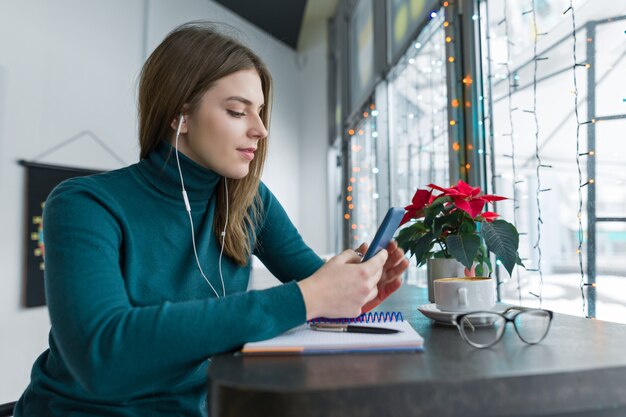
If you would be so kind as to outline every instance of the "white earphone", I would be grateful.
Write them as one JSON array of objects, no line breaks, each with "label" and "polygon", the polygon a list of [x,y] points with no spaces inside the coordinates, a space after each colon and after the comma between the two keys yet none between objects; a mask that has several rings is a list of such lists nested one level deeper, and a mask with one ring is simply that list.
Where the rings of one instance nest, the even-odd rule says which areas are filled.
[{"label": "white earphone", "polygon": [[[198,268],[202,276],[218,298],[220,298],[220,296],[203,271],[199,261],[196,247],[194,227],[191,212],[191,208],[185,187],[178,154],[178,147],[179,137],[183,122],[185,121],[183,114],[181,112],[176,133],[175,144],[175,150],[176,160],[181,182],[183,198],[190,222],[193,250]],[[222,297],[225,297],[225,288],[222,270],[222,261],[226,231],[228,223],[229,199],[227,181],[226,177],[224,177],[224,181],[226,196],[226,217],[223,231],[221,233],[221,247],[218,265],[222,288]]]}]

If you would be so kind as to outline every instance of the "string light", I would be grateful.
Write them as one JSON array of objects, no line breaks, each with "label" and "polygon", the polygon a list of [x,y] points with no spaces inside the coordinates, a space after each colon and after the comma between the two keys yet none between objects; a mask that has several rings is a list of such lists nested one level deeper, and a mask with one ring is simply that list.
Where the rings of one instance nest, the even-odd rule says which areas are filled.
[{"label": "string light", "polygon": [[[504,0],[503,18],[497,25],[504,24],[505,32],[505,39],[507,39],[506,58],[506,62],[502,64],[506,69],[506,77],[508,81],[508,87],[507,94],[510,132],[507,134],[510,138],[511,150],[511,155],[507,155],[511,159],[513,199],[514,204],[513,217],[513,224],[517,229],[518,223],[518,219],[519,201],[517,187],[517,171],[515,155],[514,125],[513,118],[513,113],[514,109],[512,102],[513,88],[512,75],[510,69],[509,63],[511,59],[511,45],[513,45],[510,39],[508,19],[508,1]],[[518,298],[519,304],[522,305],[521,290],[521,282],[519,270],[520,269],[516,268],[516,275]]]},{"label": "string light", "polygon": [[572,25],[573,53],[573,62],[572,69],[574,89],[574,109],[576,121],[576,162],[578,174],[578,197],[579,203],[577,215],[578,223],[578,246],[577,251],[580,274],[580,288],[582,300],[582,310],[583,316],[588,317],[586,310],[586,300],[584,288],[586,283],[585,281],[582,257],[583,235],[582,215],[583,205],[582,189],[587,183],[583,184],[582,179],[582,171],[580,161],[580,129],[582,125],[590,122],[581,123],[578,110],[578,90],[576,69],[577,65],[577,51],[576,46],[577,42],[577,38],[576,34],[577,30],[575,16],[575,10],[573,4],[573,0],[570,0],[569,8],[563,13],[564,15],[571,11]]},{"label": "string light", "polygon": [[537,209],[537,237],[533,248],[537,251],[537,264],[536,269],[539,275],[540,282],[539,289],[539,293],[535,295],[539,300],[539,308],[542,308],[543,296],[542,298],[544,281],[542,266],[541,234],[543,221],[542,216],[540,193],[550,190],[541,188],[541,180],[540,169],[544,166],[539,151],[539,125],[537,111],[537,86],[538,64],[541,59],[538,56],[537,51],[538,39],[539,37],[534,0],[530,0],[531,6],[532,25],[535,31],[533,46],[533,60],[534,64],[533,71],[533,107],[532,111],[535,127],[535,148],[536,170],[536,193],[535,193]]}]

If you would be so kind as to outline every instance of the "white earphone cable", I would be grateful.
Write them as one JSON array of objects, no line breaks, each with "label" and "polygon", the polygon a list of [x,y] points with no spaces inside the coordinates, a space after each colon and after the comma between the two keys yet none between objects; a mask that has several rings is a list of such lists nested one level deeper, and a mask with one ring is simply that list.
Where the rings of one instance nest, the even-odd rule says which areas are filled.
[{"label": "white earphone cable", "polygon": [[[179,121],[176,133],[175,144],[175,153],[177,165],[181,182],[183,198],[190,223],[192,242],[195,259],[199,270],[202,276],[218,298],[220,298],[220,296],[203,271],[203,270],[199,261],[195,240],[195,234],[192,216],[191,213],[191,208],[185,187],[181,168],[179,160],[178,149],[180,131],[184,119],[182,113],[179,118]],[[224,228],[221,234],[221,248],[219,260],[219,270],[222,287],[222,296],[225,296],[225,287],[222,272],[222,266],[221,266],[224,247],[225,234],[228,221],[228,190],[226,182],[226,178],[223,179],[226,187],[226,220]]]},{"label": "white earphone cable", "polygon": [[224,250],[225,236],[228,223],[229,207],[229,198],[227,182],[227,178],[224,176],[224,181],[226,196],[226,217],[225,221],[224,228],[221,234],[221,248],[218,266],[219,266],[219,271],[223,292],[223,296],[225,296],[225,288],[222,271],[222,258]]}]

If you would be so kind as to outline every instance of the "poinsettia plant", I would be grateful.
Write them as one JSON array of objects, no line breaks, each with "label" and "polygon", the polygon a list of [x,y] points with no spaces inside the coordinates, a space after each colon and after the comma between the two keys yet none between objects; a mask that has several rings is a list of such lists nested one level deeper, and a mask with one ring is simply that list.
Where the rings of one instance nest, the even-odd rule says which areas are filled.
[{"label": "poinsettia plant", "polygon": [[405,207],[407,211],[400,225],[413,221],[410,225],[402,229],[396,238],[398,245],[416,259],[418,266],[425,264],[430,258],[455,258],[469,270],[475,268],[476,276],[484,276],[486,266],[490,275],[493,271],[489,252],[493,252],[510,275],[516,264],[523,266],[518,253],[519,241],[519,234],[514,225],[498,218],[499,214],[484,209],[487,204],[507,199],[498,195],[481,194],[480,187],[472,187],[460,179],[455,187],[445,188],[432,184],[427,185],[429,189],[418,189],[413,197],[411,204]]}]

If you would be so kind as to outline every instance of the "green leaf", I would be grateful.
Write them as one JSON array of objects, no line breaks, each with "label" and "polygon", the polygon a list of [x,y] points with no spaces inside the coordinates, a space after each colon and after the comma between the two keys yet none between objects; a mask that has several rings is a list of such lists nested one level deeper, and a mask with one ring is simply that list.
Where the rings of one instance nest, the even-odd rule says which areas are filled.
[{"label": "green leaf", "polygon": [[503,220],[496,220],[490,223],[488,222],[483,223],[481,232],[488,249],[493,252],[502,263],[509,275],[512,275],[512,271],[516,263],[521,262],[518,255],[519,237],[518,233],[514,225]]},{"label": "green leaf", "polygon": [[446,243],[449,253],[467,268],[471,269],[480,246],[480,238],[477,234],[469,233],[471,234],[449,235],[446,239]]},{"label": "green leaf", "polygon": [[427,260],[430,256],[430,251],[434,243],[434,237],[431,232],[427,232],[421,237],[420,237],[412,248],[413,253],[418,263],[418,266],[425,264]]},{"label": "green leaf", "polygon": [[462,216],[464,216],[460,227],[459,228],[459,232],[462,233],[475,233],[476,231],[476,226],[473,220],[469,218],[470,217],[463,215],[466,213],[458,209],[457,213],[458,212],[460,212]]},{"label": "green leaf", "polygon": [[419,223],[415,223],[411,225],[400,230],[399,234],[395,238],[397,242],[399,247],[403,249],[406,252],[412,249],[417,241],[427,230],[423,224]]},{"label": "green leaf", "polygon": [[445,214],[446,212],[442,215],[436,218],[433,223],[433,234],[439,237],[444,229],[456,233],[459,222],[460,224],[464,213],[458,210],[452,213]]},{"label": "green leaf", "polygon": [[448,197],[438,198],[429,208],[425,209],[425,213],[424,224],[430,229],[434,228],[433,224],[435,219],[444,209],[444,204],[452,200]]}]

